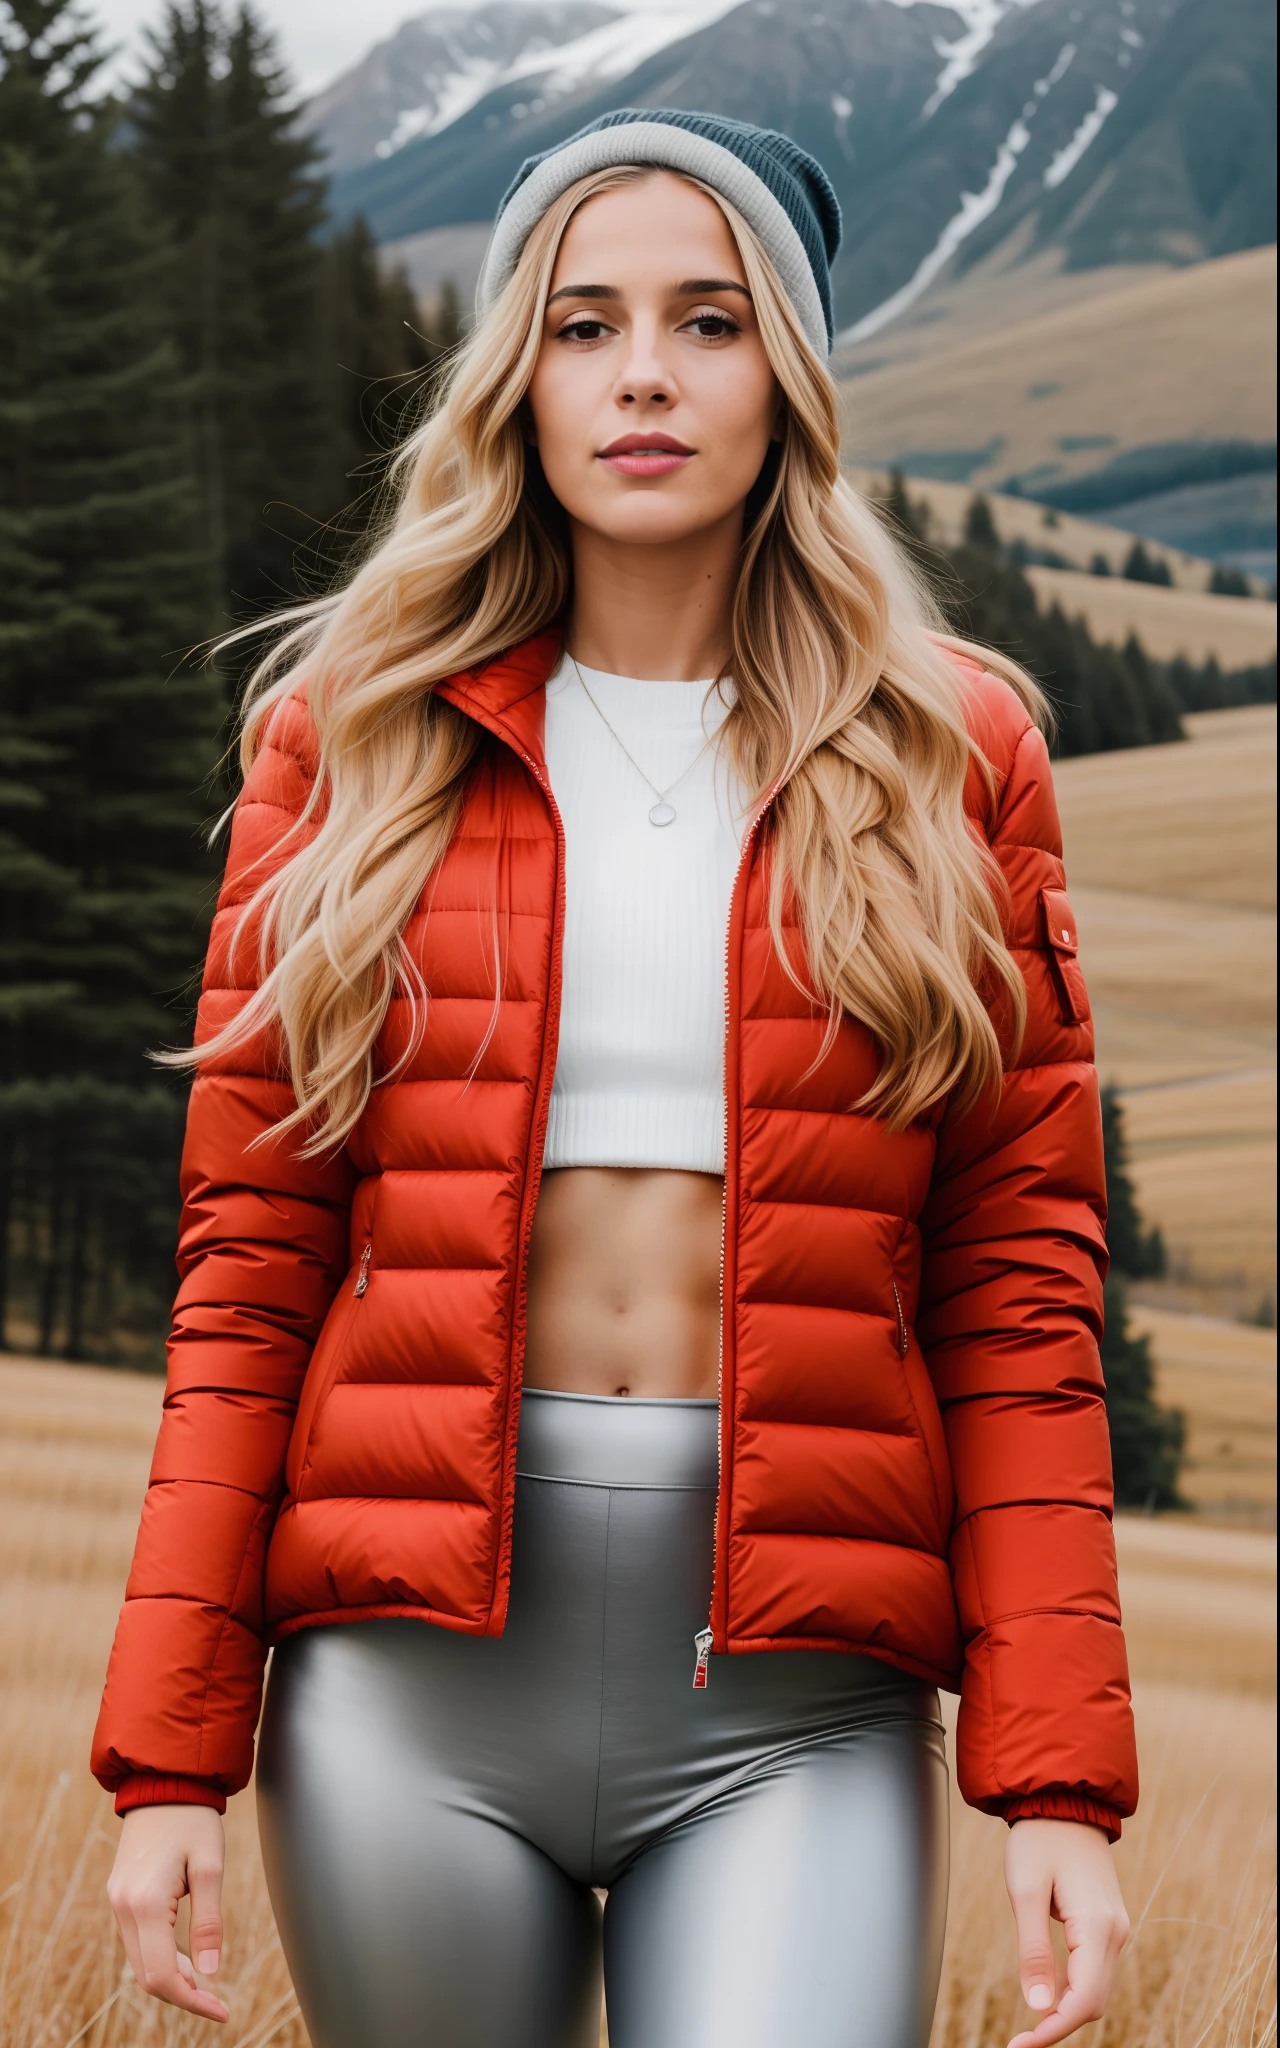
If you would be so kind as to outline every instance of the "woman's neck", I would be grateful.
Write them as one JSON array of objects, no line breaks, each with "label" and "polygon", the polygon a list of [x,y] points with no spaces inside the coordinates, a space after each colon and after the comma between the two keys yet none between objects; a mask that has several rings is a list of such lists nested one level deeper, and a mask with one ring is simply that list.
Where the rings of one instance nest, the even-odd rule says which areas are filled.
[{"label": "woman's neck", "polygon": [[651,680],[692,681],[717,676],[729,651],[731,600],[738,569],[742,529],[740,508],[729,520],[676,542],[649,545],[615,542],[606,535],[574,525],[572,532],[574,594],[566,644],[581,664],[609,673]]}]

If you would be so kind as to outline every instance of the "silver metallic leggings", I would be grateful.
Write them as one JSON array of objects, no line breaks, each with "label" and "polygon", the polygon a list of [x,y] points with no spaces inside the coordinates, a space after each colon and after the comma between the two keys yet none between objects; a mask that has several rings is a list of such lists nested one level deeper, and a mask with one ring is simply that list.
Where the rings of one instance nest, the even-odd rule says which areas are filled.
[{"label": "silver metallic leggings", "polygon": [[271,1898],[314,2048],[597,2048],[602,1963],[612,2048],[926,2048],[940,1968],[947,1881],[945,1750],[934,1690],[870,1658],[809,1651],[712,1658],[707,1690],[693,1691],[694,1639],[708,1612],[716,1472],[716,1403],[524,1394],[510,1615],[503,1638],[478,1640],[406,1619],[311,1629],[285,1641],[273,1657],[260,1749],[258,1795]]}]

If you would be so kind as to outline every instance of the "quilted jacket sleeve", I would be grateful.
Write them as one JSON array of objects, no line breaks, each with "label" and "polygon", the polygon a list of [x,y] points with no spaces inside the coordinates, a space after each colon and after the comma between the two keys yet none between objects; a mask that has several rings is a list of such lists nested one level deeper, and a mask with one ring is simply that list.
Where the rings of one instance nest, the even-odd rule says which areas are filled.
[{"label": "quilted jacket sleeve", "polygon": [[[264,1663],[263,1581],[266,1546],[278,1508],[292,1421],[313,1345],[347,1265],[352,1173],[344,1154],[302,1161],[296,1137],[253,1147],[252,1142],[294,1106],[293,1092],[266,1040],[202,1071],[192,1089],[181,1171],[180,1285],[173,1314],[163,1417],[93,1747],[92,1770],[124,1809],[170,1800],[222,1806],[249,1779]],[[277,711],[235,811],[228,860],[206,962],[196,1036],[206,1040],[243,1004],[256,979],[256,944],[249,936],[231,959],[229,941],[242,905],[277,858],[306,801],[315,769],[314,732],[301,702],[291,698]]]},{"label": "quilted jacket sleeve", "polygon": [[982,822],[1008,888],[1006,931],[1029,993],[1027,1029],[996,1104],[943,1120],[934,1181],[923,1221],[924,1265],[920,1334],[942,1410],[956,1490],[951,1563],[966,1650],[957,1745],[959,1787],[969,1803],[1010,1820],[1042,1814],[1099,1824],[1115,1839],[1137,1798],[1136,1757],[1114,1551],[1110,1451],[1099,1350],[1105,1265],[1105,1175],[1091,1023],[1061,860],[1061,837],[1046,746],[1004,685],[982,679],[1000,731],[989,752],[998,776]]}]

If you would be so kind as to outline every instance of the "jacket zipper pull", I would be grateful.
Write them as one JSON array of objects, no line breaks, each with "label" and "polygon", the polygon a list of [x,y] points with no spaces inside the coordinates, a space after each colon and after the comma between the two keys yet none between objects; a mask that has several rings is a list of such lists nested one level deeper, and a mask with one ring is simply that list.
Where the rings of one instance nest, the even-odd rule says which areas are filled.
[{"label": "jacket zipper pull", "polygon": [[360,1261],[357,1280],[354,1291],[354,1296],[358,1299],[363,1297],[367,1289],[369,1278],[369,1271],[373,1246],[371,1241],[365,1245]]},{"label": "jacket zipper pull", "polygon": [[693,1681],[693,1689],[706,1689],[708,1682],[708,1664],[713,1642],[713,1630],[708,1626],[695,1635],[696,1659]]},{"label": "jacket zipper pull", "polygon": [[897,1283],[893,1280],[892,1285],[898,1324],[898,1341],[900,1356],[906,1358],[909,1347],[909,1336],[901,1297]]}]

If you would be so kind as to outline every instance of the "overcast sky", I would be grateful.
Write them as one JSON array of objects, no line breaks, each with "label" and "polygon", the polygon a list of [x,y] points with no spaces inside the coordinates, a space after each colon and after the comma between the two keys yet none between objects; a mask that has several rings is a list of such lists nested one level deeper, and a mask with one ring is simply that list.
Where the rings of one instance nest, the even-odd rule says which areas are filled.
[{"label": "overcast sky", "polygon": [[[360,58],[373,43],[386,37],[401,21],[429,10],[413,0],[257,0],[257,14],[278,34],[281,50],[300,86],[313,91]],[[92,7],[111,42],[123,46],[125,60],[120,68],[128,71],[127,52],[136,45],[141,29],[161,19],[164,0],[91,0]],[[684,0],[613,0],[620,11],[653,13],[680,12]]]}]

